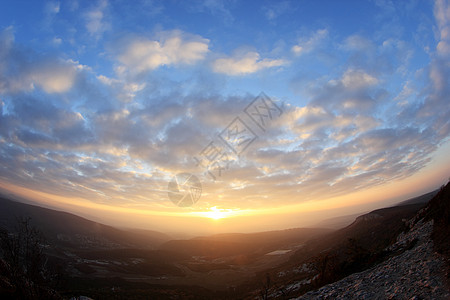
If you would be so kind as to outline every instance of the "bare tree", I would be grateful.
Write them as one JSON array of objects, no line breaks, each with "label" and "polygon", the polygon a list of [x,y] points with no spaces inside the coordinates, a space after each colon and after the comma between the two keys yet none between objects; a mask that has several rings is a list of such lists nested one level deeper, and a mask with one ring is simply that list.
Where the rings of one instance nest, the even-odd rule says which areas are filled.
[{"label": "bare tree", "polygon": [[47,259],[44,253],[44,238],[40,231],[31,225],[31,218],[19,218],[17,221],[17,227],[12,233],[0,228],[0,252],[3,260],[1,274],[9,279],[10,284],[15,288],[15,296],[22,299],[33,299],[56,298],[51,294],[57,294],[45,287],[50,279],[50,274],[46,266]]},{"label": "bare tree", "polygon": [[260,298],[264,300],[267,300],[269,296],[269,290],[271,286],[271,281],[270,276],[267,272],[266,275],[266,277],[264,283],[263,281],[262,286],[260,292]]}]

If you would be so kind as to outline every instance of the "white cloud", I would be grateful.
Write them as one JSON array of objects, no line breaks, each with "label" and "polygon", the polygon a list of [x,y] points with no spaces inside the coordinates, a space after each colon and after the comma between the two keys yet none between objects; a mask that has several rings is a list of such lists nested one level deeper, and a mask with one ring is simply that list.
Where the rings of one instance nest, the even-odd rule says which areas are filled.
[{"label": "white cloud", "polygon": [[77,74],[76,66],[67,63],[62,64],[46,63],[46,64],[38,66],[32,69],[28,75],[32,82],[40,86],[48,93],[60,93],[68,91],[73,85]]},{"label": "white cloud", "polygon": [[133,40],[118,57],[119,61],[130,70],[135,73],[153,70],[161,66],[166,65],[184,64],[189,65],[193,64],[200,60],[202,60],[209,51],[208,46],[209,40],[196,36],[190,36],[177,31],[167,33],[163,33],[162,37],[159,41],[142,38]]},{"label": "white cloud", "polygon": [[373,108],[381,98],[383,94],[383,89],[379,86],[380,80],[374,75],[367,72],[366,70],[358,68],[348,67],[346,71],[340,76],[338,78],[329,80],[325,82],[321,80],[316,83],[320,83],[311,90],[312,99],[311,103],[317,106],[323,106],[329,109],[344,112],[369,112],[369,109]]},{"label": "white cloud", "polygon": [[448,23],[450,20],[450,7],[447,2],[446,0],[437,0],[435,3],[434,11],[435,17],[440,28],[450,25]]},{"label": "white cloud", "polygon": [[110,86],[114,84],[118,84],[120,81],[116,79],[107,77],[107,76],[102,75],[98,75],[97,78],[100,82],[106,85]]},{"label": "white cloud", "polygon": [[229,1],[223,0],[203,0],[198,2],[196,3],[198,4],[193,6],[193,1],[189,3],[190,9],[193,9],[201,12],[206,11],[212,14],[212,15],[221,17],[227,23],[231,23],[234,19],[229,9],[230,5],[233,4]]},{"label": "white cloud", "polygon": [[403,86],[402,90],[401,91],[393,100],[397,102],[397,105],[402,106],[406,105],[408,103],[408,99],[413,95],[414,95],[416,91],[415,90],[412,86],[411,82],[410,81],[406,81]]},{"label": "white cloud", "polygon": [[55,37],[52,39],[52,43],[56,46],[57,46],[61,45],[62,41],[62,39],[57,37]]},{"label": "white cloud", "polygon": [[85,23],[86,28],[91,35],[98,38],[106,31],[110,28],[110,24],[105,20],[105,11],[108,5],[107,0],[101,0],[96,7],[89,11],[85,14],[86,24]]},{"label": "white cloud", "polygon": [[277,18],[281,15],[285,13],[293,10],[291,3],[287,1],[277,1],[279,2],[274,2],[269,5],[270,6],[263,7],[263,10],[267,19],[271,21]]},{"label": "white cloud", "polygon": [[369,40],[366,38],[359,35],[352,35],[345,40],[343,44],[343,48],[347,50],[354,51],[365,51],[369,50],[373,47],[373,43]]},{"label": "white cloud", "polygon": [[213,62],[213,70],[218,73],[223,73],[229,75],[244,75],[254,73],[263,69],[281,66],[287,64],[287,61],[282,59],[261,59],[259,53],[255,52],[248,52],[241,55],[237,55],[233,57],[226,58],[222,58],[218,59]]},{"label": "white cloud", "polygon": [[349,69],[344,73],[342,78],[341,81],[344,86],[349,89],[357,89],[366,88],[377,84],[378,83],[378,79],[370,75],[362,70],[357,70]]},{"label": "white cloud", "polygon": [[450,6],[446,1],[442,0],[438,0],[435,4],[434,11],[435,17],[438,24],[439,29],[440,33],[440,40],[437,46],[437,53],[442,56],[450,56]]},{"label": "white cloud", "polygon": [[[14,43],[15,39],[14,34],[14,30],[13,26],[9,26],[0,32],[0,59],[2,59],[7,56]],[[5,66],[3,65],[5,64],[0,64],[0,69]]]},{"label": "white cloud", "polygon": [[46,6],[45,7],[45,12],[49,14],[56,14],[60,12],[60,2],[47,2]]},{"label": "white cloud", "polygon": [[315,32],[312,36],[307,39],[300,41],[300,43],[296,45],[294,45],[291,49],[294,54],[299,55],[305,54],[310,52],[314,50],[320,43],[322,41],[328,36],[328,30],[326,29],[320,29]]},{"label": "white cloud", "polygon": [[[68,91],[72,87],[75,82],[78,72],[90,68],[79,64],[77,61],[56,59],[53,57],[41,56],[32,51],[26,52],[18,47],[14,42],[13,28],[9,27],[0,34],[0,93],[14,93],[22,90],[29,91],[38,86],[48,93],[60,93]],[[12,69],[10,66],[16,66]]]}]

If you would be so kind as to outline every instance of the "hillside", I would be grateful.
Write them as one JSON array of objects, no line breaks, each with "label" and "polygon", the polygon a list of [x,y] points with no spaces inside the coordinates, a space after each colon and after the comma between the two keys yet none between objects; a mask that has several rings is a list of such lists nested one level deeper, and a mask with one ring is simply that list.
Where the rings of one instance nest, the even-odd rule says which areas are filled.
[{"label": "hillside", "polygon": [[[321,228],[340,229],[345,227],[353,223],[357,217],[358,217],[362,214],[353,214],[351,215],[346,215],[332,218],[323,220],[316,224],[314,227]],[[439,190],[436,190],[431,192],[399,202],[394,206],[402,206],[416,204],[426,204],[437,194]]]},{"label": "hillside", "polygon": [[337,282],[325,286],[315,291],[310,292],[300,297],[296,298],[297,300],[310,299],[353,299],[353,298],[364,299],[450,299],[450,294],[445,284],[445,259],[434,251],[432,242],[430,236],[433,229],[433,221],[425,222],[421,220],[414,224],[407,234],[399,236],[397,242],[390,247],[400,249],[414,241],[414,247],[397,256],[392,257],[370,269],[362,272],[353,274]]},{"label": "hillside", "polygon": [[171,238],[163,233],[147,230],[122,230],[86,219],[69,213],[54,210],[32,205],[13,201],[4,198],[0,198],[0,228],[14,232],[17,224],[17,220],[21,218],[30,218],[31,225],[37,228],[44,235],[48,242],[54,245],[67,246],[74,248],[114,248],[133,247],[152,249],[169,240]]},{"label": "hillside", "polygon": [[[433,192],[434,196],[424,208],[420,210],[410,218],[403,220],[405,227],[396,237],[395,241],[380,251],[376,252],[376,245],[381,243],[378,239],[380,233],[372,230],[374,245],[370,251],[359,246],[354,249],[359,251],[359,257],[353,255],[346,258],[350,261],[360,262],[376,258],[372,267],[366,263],[367,269],[355,270],[352,274],[342,279],[329,277],[331,284],[320,287],[320,278],[329,274],[342,272],[346,270],[338,263],[337,252],[327,251],[326,260],[322,260],[323,269],[311,267],[311,263],[307,267],[314,275],[313,279],[298,280],[286,285],[277,288],[278,292],[271,289],[270,298],[280,298],[289,293],[289,298],[302,299],[350,299],[354,298],[363,299],[449,299],[450,255],[448,238],[450,234],[450,183],[438,192]],[[335,235],[343,237],[347,231],[364,232],[364,226],[358,226],[366,222],[372,223],[384,219],[389,215],[395,215],[395,210],[411,210],[415,204],[392,208],[382,209],[360,217],[351,225]],[[307,292],[306,286],[319,285],[319,289]],[[389,231],[396,232],[397,228],[389,226]],[[431,193],[418,198],[423,199],[431,195]]]},{"label": "hillside", "polygon": [[401,202],[396,205],[399,206],[413,204],[417,204],[428,203],[431,199],[435,197],[439,191],[439,189],[433,191],[420,196],[409,199]]}]

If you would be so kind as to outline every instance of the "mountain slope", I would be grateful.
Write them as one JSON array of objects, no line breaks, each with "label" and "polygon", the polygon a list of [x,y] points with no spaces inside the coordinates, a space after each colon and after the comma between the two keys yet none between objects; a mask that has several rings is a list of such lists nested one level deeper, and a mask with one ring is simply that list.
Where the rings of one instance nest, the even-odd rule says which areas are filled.
[{"label": "mountain slope", "polygon": [[[314,227],[319,228],[341,229],[353,223],[358,216],[361,216],[361,213],[359,214],[346,215],[323,220],[316,224]],[[439,190],[434,191],[430,192],[417,197],[414,197],[400,202],[393,206],[402,206],[416,204],[426,204],[437,194]]]},{"label": "mountain slope", "polygon": [[421,220],[406,234],[400,237],[393,247],[398,248],[408,244],[415,239],[415,246],[411,249],[389,259],[368,270],[358,273],[353,274],[337,282],[325,286],[315,291],[310,292],[296,299],[356,299],[450,299],[450,292],[445,288],[444,276],[443,272],[445,264],[443,257],[434,252],[430,235],[433,229],[433,221],[425,222]]},{"label": "mountain slope", "polygon": [[429,202],[432,198],[436,196],[436,195],[439,191],[439,189],[433,191],[420,196],[409,199],[401,202],[396,205],[399,206],[413,204],[419,204],[423,203],[425,204]]},{"label": "mountain slope", "polygon": [[[367,214],[357,217],[353,223],[346,227],[341,229],[311,240],[306,243],[290,256],[289,261],[282,265],[267,272],[259,274],[253,283],[260,286],[260,290],[255,290],[247,295],[248,299],[259,297],[267,299],[289,299],[305,293],[341,279],[353,273],[370,268],[392,256],[400,254],[406,249],[385,250],[395,242],[398,234],[408,229],[407,220],[415,216],[426,204],[414,204],[410,205],[397,206],[375,210]],[[413,247],[412,242],[405,247]]]},{"label": "mountain slope", "polygon": [[[425,207],[408,219],[402,219],[406,229],[396,236],[396,240],[377,254],[369,252],[360,253],[360,262],[372,257],[378,257],[377,263],[363,271],[356,272],[342,279],[300,296],[307,291],[305,286],[317,283],[321,276],[320,269],[312,269],[312,274],[318,274],[312,279],[295,281],[280,288],[285,295],[290,291],[289,298],[304,299],[396,299],[450,299],[450,292],[448,287],[450,252],[448,238],[450,234],[450,183],[438,192],[433,192],[434,196]],[[353,230],[366,222],[383,219],[382,215],[390,214],[395,212],[394,208],[375,211],[367,215],[359,217],[351,226],[340,232],[341,236],[346,231]],[[379,236],[376,232],[372,238],[377,245]],[[279,298],[281,294],[272,292],[272,298]],[[333,264],[334,272],[343,270]],[[402,208],[412,208],[415,205],[406,205]],[[328,263],[334,259],[328,255]],[[429,197],[431,193],[417,198]],[[390,226],[386,226],[386,230],[391,230]],[[401,205],[398,209],[402,209]]]},{"label": "mountain slope", "polygon": [[122,230],[109,226],[88,220],[72,214],[23,203],[12,201],[4,198],[0,198],[0,227],[9,231],[14,231],[17,224],[17,218],[31,218],[31,224],[40,230],[48,241],[60,245],[69,245],[75,248],[82,247],[98,248],[125,247],[154,248],[169,240],[169,236],[155,231],[141,230]]}]

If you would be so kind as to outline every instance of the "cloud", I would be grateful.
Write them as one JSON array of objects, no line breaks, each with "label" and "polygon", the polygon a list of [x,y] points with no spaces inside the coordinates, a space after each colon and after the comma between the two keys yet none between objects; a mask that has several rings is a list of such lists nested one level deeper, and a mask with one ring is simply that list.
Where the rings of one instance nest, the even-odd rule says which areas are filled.
[{"label": "cloud", "polygon": [[7,64],[6,63],[11,50],[14,44],[15,39],[14,36],[14,30],[13,26],[9,26],[3,30],[0,31],[0,60],[2,60],[2,62],[0,65],[0,71],[1,71],[5,72],[7,68]]},{"label": "cloud", "polygon": [[448,33],[450,26],[450,4],[446,1],[436,1],[434,9],[434,13],[440,34],[437,43],[436,50],[432,56],[432,60],[427,69],[429,82],[421,92],[426,94],[425,101],[417,105],[412,104],[404,107],[404,110],[399,114],[403,117],[413,117],[418,122],[426,122],[432,130],[435,143],[439,143],[446,139],[450,133],[450,109],[448,106],[448,96],[450,93],[450,64],[448,63],[450,53],[447,52],[446,45],[450,40]]},{"label": "cloud", "polygon": [[72,65],[69,63],[63,62],[56,64],[49,62],[50,63],[45,63],[39,66],[32,67],[28,75],[31,81],[35,83],[43,88],[45,92],[50,93],[62,93],[67,91],[73,86],[77,73],[76,66]]},{"label": "cloud", "polygon": [[[118,200],[121,206],[139,200],[139,206],[145,201],[149,203],[159,203],[166,198],[166,194],[155,190],[165,191],[168,178],[184,168],[194,168],[195,163],[193,159],[207,144],[221,124],[211,123],[212,118],[200,117],[204,112],[196,108],[206,104],[216,112],[228,108],[230,118],[238,103],[245,104],[248,99],[213,97],[182,97],[180,103],[180,97],[156,98],[142,106],[131,106],[127,109],[116,109],[100,112],[92,111],[92,106],[80,105],[75,111],[70,104],[66,109],[49,99],[16,95],[14,101],[7,101],[8,113],[0,115],[1,135],[1,159],[11,159],[0,171],[0,177],[16,184],[26,179],[30,187],[58,194],[83,196],[97,202],[107,199],[111,205]],[[192,110],[192,115],[186,114],[188,109]],[[20,167],[12,167],[16,163],[21,163]]]},{"label": "cloud", "polygon": [[86,22],[85,24],[86,28],[90,35],[98,39],[103,35],[103,33],[110,29],[111,25],[108,21],[105,20],[105,12],[108,6],[108,0],[99,0],[98,5],[85,13],[84,17]]},{"label": "cloud", "polygon": [[122,52],[118,54],[118,59],[120,63],[133,73],[140,73],[153,70],[161,66],[178,65],[191,65],[199,61],[204,59],[209,50],[208,48],[209,40],[197,36],[186,34],[180,31],[172,31],[170,32],[161,32],[159,40],[152,40],[145,38],[135,38],[128,42]]},{"label": "cloud", "polygon": [[320,29],[315,32],[312,36],[307,39],[302,40],[297,44],[293,46],[292,45],[291,51],[296,55],[302,55],[310,52],[316,49],[316,48],[323,40],[327,38],[328,34],[328,30],[326,29]]},{"label": "cloud", "polygon": [[62,39],[57,37],[55,37],[52,39],[52,43],[56,46],[57,46],[61,45],[62,41]]},{"label": "cloud", "polygon": [[15,127],[8,129],[8,136],[13,139],[18,138],[15,142],[19,142],[23,146],[29,146],[32,150],[34,146],[41,147],[45,146],[48,149],[57,149],[63,147],[73,147],[92,142],[92,134],[88,129],[86,125],[86,121],[79,112],[73,111],[59,107],[50,101],[46,101],[39,98],[23,95],[15,97],[15,102],[9,104],[9,122],[15,122]]},{"label": "cloud", "polygon": [[0,85],[0,92],[9,93],[13,93],[24,90],[32,90],[36,87],[40,87],[47,93],[61,93],[69,91],[74,84],[80,71],[85,67],[71,60],[64,60],[54,57],[41,55],[31,51],[22,49],[14,43],[13,27],[9,27],[0,34],[0,43],[2,46],[0,52],[0,77],[3,81]]},{"label": "cloud", "polygon": [[196,12],[207,12],[214,16],[219,17],[227,24],[231,24],[234,20],[234,18],[229,8],[233,5],[234,1],[226,0],[199,0],[195,1],[191,1],[188,5],[188,10]]},{"label": "cloud", "polygon": [[437,51],[438,55],[445,57],[450,57],[450,6],[447,1],[443,0],[437,0],[435,3],[434,12],[437,22],[440,34],[440,40],[437,46]]},{"label": "cloud", "polygon": [[213,63],[213,70],[218,73],[221,73],[233,76],[245,75],[257,72],[264,69],[282,66],[288,63],[285,59],[269,59],[267,58],[261,59],[259,53],[251,51],[246,53],[238,54],[233,57],[223,58],[216,59]]},{"label": "cloud", "polygon": [[288,1],[279,1],[275,3],[272,3],[269,5],[262,8],[266,18],[270,21],[271,21],[277,18],[287,12],[292,12],[293,8],[290,2]]},{"label": "cloud", "polygon": [[367,38],[360,35],[351,35],[345,39],[343,44],[342,46],[345,50],[354,51],[371,51],[374,47],[374,46],[373,42],[368,39]]},{"label": "cloud", "polygon": [[[290,139],[295,143],[290,147],[284,147],[280,150],[270,149],[273,144],[274,136],[267,140],[267,144],[260,146],[255,154],[248,154],[249,158],[258,166],[271,169],[261,180],[251,180],[258,190],[263,182],[272,182],[272,175],[274,180],[283,186],[283,194],[295,194],[295,190],[302,193],[302,199],[315,199],[331,197],[368,187],[384,183],[390,180],[408,177],[424,166],[430,161],[427,154],[435,150],[437,146],[432,142],[435,138],[417,128],[407,127],[380,128],[381,123],[360,115],[352,116],[335,115],[324,108],[307,106],[302,108],[294,108],[284,114],[284,118],[288,125],[282,135],[288,135],[298,136],[298,139]],[[351,129],[348,135],[344,138],[338,138],[333,134],[345,129]],[[283,170],[284,177],[276,173],[279,168]],[[304,136],[303,132],[312,132]]]},{"label": "cloud", "polygon": [[367,88],[375,85],[379,82],[377,78],[374,77],[361,70],[357,70],[349,69],[343,75],[341,82],[345,88],[347,88],[353,90]]},{"label": "cloud", "polygon": [[326,107],[331,110],[335,110],[343,112],[351,112],[368,113],[369,109],[374,108],[377,103],[383,99],[384,91],[383,87],[379,85],[381,82],[376,76],[369,74],[365,69],[354,69],[350,66],[339,78],[326,81],[319,81],[317,86],[311,89],[313,96],[311,103],[313,105]]},{"label": "cloud", "polygon": [[55,2],[49,1],[51,2],[47,2],[45,6],[45,12],[49,14],[56,14],[60,12],[60,2]]}]

